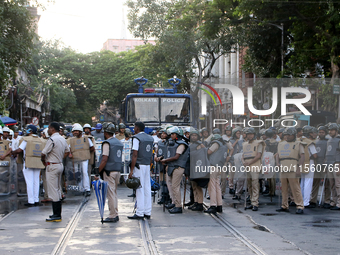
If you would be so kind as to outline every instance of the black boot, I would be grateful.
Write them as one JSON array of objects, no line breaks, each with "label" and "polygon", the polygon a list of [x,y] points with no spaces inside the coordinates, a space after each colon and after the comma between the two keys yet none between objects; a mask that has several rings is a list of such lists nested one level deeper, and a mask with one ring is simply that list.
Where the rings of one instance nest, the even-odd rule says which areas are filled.
[{"label": "black boot", "polygon": [[222,213],[223,212],[222,207],[223,206],[217,206],[216,208],[216,212]]},{"label": "black boot", "polygon": [[204,213],[211,213],[216,214],[217,210],[216,212],[216,206],[210,206],[206,211],[205,209]]},{"label": "black boot", "polygon": [[59,202],[52,202],[53,216],[48,219],[45,220],[48,222],[60,222],[61,220],[61,201],[57,201]]},{"label": "black boot", "polygon": [[196,205],[197,206],[198,203],[197,202],[193,202],[195,203],[191,205],[187,208],[189,209],[193,209]]},{"label": "black boot", "polygon": [[203,211],[203,204],[201,204],[197,203],[194,207],[191,208],[192,211]]}]

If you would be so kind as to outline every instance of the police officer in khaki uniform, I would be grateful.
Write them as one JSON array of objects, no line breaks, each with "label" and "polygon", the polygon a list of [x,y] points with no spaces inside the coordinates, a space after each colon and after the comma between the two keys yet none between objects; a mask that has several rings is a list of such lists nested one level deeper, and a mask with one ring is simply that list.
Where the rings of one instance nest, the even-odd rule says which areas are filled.
[{"label": "police officer in khaki uniform", "polygon": [[115,137],[119,140],[121,140],[125,138],[125,128],[126,128],[125,124],[121,123],[119,123],[118,128],[119,132]]},{"label": "police officer in khaki uniform", "polygon": [[[119,221],[118,210],[118,206],[117,187],[119,183],[120,176],[120,172],[122,167],[122,159],[123,143],[116,138],[113,137],[115,131],[115,127],[112,123],[104,127],[104,135],[106,139],[102,144],[102,151],[100,159],[99,172],[103,177],[104,181],[108,182],[108,189],[107,193],[109,212],[109,216],[103,221],[110,223],[115,223]],[[95,179],[99,179],[97,176]]]},{"label": "police officer in khaki uniform", "polygon": [[49,126],[48,133],[51,137],[47,140],[46,145],[42,152],[41,157],[41,161],[46,167],[46,176],[48,192],[49,196],[52,200],[52,204],[53,214],[45,221],[52,222],[57,221],[61,221],[61,215],[62,205],[61,201],[62,197],[60,186],[61,177],[63,170],[63,158],[66,158],[70,152],[69,147],[64,138],[60,136],[59,131],[59,123],[53,122]]},{"label": "police officer in khaki uniform", "polygon": [[305,153],[304,148],[300,141],[296,141],[296,136],[297,132],[294,127],[288,127],[283,134],[287,136],[287,140],[279,143],[278,148],[278,153],[276,157],[276,162],[277,166],[282,166],[280,174],[280,179],[282,187],[282,203],[281,207],[275,211],[282,212],[289,212],[288,195],[288,184],[290,188],[297,208],[296,214],[302,214],[304,208],[302,195],[300,186],[299,181],[299,177],[301,174],[299,165],[301,168],[305,158],[304,153]]},{"label": "police officer in khaki uniform", "polygon": [[[280,143],[273,137],[275,133],[272,129],[268,128],[270,129],[265,130],[265,136],[268,138],[265,140],[266,146],[265,150],[268,152],[274,153],[272,154],[275,156],[277,152],[278,143]],[[267,194],[270,196],[275,196],[276,183],[276,179],[274,175],[272,178],[267,179],[268,185],[268,190],[266,190],[265,194]]]},{"label": "police officer in khaki uniform", "polygon": [[250,194],[251,204],[246,207],[247,209],[251,209],[254,211],[258,211],[259,201],[258,203],[259,197],[259,177],[261,170],[261,160],[265,148],[265,144],[263,140],[255,140],[255,136],[256,132],[253,127],[252,129],[251,127],[245,130],[245,134],[248,141],[243,143],[243,149],[242,162],[245,169],[247,173],[247,181],[248,191]]}]

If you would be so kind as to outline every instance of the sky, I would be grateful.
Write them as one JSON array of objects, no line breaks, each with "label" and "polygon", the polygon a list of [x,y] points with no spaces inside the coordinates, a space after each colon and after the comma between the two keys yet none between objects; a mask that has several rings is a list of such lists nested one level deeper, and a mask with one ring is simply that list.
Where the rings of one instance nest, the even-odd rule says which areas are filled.
[{"label": "sky", "polygon": [[[54,3],[45,4],[45,10],[39,9],[37,14],[41,15],[38,25],[38,32],[42,40],[59,39],[66,45],[82,53],[87,53],[101,50],[104,42],[108,39],[122,39],[123,10],[124,8],[125,24],[127,28],[128,22],[126,17],[127,13],[127,8],[124,4],[125,0],[98,0],[94,1],[86,0],[54,0]],[[126,27],[126,39],[133,38]]]}]

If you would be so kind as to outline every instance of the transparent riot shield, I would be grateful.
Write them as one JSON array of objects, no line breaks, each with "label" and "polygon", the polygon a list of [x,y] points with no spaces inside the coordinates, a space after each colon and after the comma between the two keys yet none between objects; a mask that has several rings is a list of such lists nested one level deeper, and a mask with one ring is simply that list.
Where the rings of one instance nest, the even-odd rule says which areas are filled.
[{"label": "transparent riot shield", "polygon": [[1,161],[0,164],[0,196],[10,195],[10,162],[8,161]]},{"label": "transparent riot shield", "polygon": [[68,156],[65,161],[65,168],[66,186],[67,192],[75,195],[79,195],[83,192],[82,177],[82,166],[81,161],[74,161],[74,159],[70,159]]},{"label": "transparent riot shield", "polygon": [[17,193],[17,167],[16,158],[12,158],[11,156],[10,169],[10,193]]},{"label": "transparent riot shield", "polygon": [[18,162],[17,167],[17,196],[21,197],[22,196],[27,196],[27,191],[26,184],[23,172],[23,164],[19,164]]}]

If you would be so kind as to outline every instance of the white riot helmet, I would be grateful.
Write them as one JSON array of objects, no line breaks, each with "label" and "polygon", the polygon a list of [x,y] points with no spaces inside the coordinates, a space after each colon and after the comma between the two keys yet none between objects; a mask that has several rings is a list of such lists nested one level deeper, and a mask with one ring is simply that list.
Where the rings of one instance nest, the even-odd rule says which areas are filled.
[{"label": "white riot helmet", "polygon": [[50,137],[48,133],[48,128],[45,128],[43,131],[43,132],[48,139]]},{"label": "white riot helmet", "polygon": [[0,134],[3,134],[2,127],[0,127]]},{"label": "white riot helmet", "polygon": [[77,123],[73,125],[72,132],[74,131],[78,131],[82,132],[83,130],[82,126],[79,124]]},{"label": "white riot helmet", "polygon": [[1,130],[4,132],[8,132],[9,134],[11,130],[7,127],[5,127]]},{"label": "white riot helmet", "polygon": [[91,128],[91,125],[89,124],[85,124],[83,127],[83,129],[88,128],[92,129]]},{"label": "white riot helmet", "polygon": [[14,136],[14,134],[13,130],[10,130],[10,131],[9,135],[12,136]]}]

